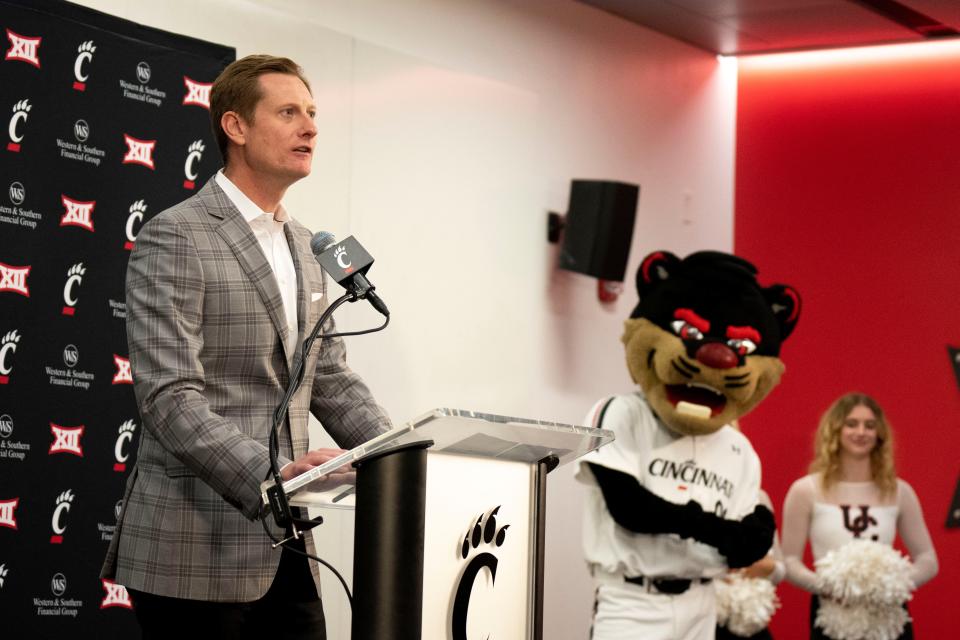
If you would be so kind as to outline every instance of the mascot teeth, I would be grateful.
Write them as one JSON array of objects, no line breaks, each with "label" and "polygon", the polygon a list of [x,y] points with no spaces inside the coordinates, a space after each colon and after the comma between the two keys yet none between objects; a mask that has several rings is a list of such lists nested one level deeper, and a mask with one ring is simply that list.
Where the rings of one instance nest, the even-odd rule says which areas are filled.
[{"label": "mascot teeth", "polygon": [[707,419],[711,417],[712,411],[710,407],[705,406],[684,401],[681,401],[675,406],[678,413],[698,418]]}]

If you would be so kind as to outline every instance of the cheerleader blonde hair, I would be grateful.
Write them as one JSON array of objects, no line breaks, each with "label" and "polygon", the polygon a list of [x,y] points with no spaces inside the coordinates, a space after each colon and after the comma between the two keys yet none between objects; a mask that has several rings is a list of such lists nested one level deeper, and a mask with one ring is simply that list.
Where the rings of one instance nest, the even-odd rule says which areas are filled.
[{"label": "cheerleader blonde hair", "polygon": [[841,473],[840,436],[844,421],[851,411],[858,406],[865,406],[873,412],[876,419],[877,444],[871,453],[871,474],[873,482],[878,486],[883,496],[890,496],[896,493],[896,476],[894,463],[892,430],[883,410],[873,398],[863,393],[853,392],[842,396],[835,401],[822,416],[815,436],[814,459],[810,467],[810,472],[822,474],[822,487],[825,492],[838,481]]}]

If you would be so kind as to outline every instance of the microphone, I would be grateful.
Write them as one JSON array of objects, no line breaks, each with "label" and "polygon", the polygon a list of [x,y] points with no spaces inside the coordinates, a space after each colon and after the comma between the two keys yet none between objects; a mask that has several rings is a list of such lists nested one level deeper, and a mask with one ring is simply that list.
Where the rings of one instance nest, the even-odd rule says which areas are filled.
[{"label": "microphone", "polygon": [[311,238],[310,245],[314,256],[321,266],[335,281],[346,289],[356,299],[367,299],[376,310],[387,318],[391,314],[382,299],[375,293],[375,287],[366,277],[367,272],[375,260],[353,236],[349,236],[341,242],[337,242],[334,235],[325,231],[319,231]]}]

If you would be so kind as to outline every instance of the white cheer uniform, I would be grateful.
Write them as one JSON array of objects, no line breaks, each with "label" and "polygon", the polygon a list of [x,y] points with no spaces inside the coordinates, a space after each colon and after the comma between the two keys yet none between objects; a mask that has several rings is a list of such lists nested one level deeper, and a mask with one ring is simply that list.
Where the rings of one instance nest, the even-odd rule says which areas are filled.
[{"label": "white cheer uniform", "polygon": [[[576,479],[588,486],[583,531],[585,557],[597,584],[597,598],[592,637],[596,640],[644,639],[699,640],[714,638],[716,619],[715,596],[712,584],[699,579],[716,577],[727,570],[726,559],[712,546],[671,534],[644,534],[632,532],[618,525],[609,513],[601,491],[588,467],[591,463],[630,475],[649,491],[675,504],[697,501],[704,510],[735,521],[751,513],[757,504],[761,477],[760,460],[745,435],[728,425],[705,436],[682,436],[670,430],[654,414],[640,391],[633,394],[614,397],[597,423],[607,399],[596,403],[585,422],[615,432],[615,441],[581,458],[576,469]],[[622,580],[636,576],[693,579],[691,587],[680,595],[666,595]]]}]

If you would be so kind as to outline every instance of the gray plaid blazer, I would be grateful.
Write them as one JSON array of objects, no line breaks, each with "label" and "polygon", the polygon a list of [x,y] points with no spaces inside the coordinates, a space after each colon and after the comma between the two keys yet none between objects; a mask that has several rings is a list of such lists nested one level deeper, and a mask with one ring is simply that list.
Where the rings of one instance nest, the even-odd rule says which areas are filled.
[{"label": "gray plaid blazer", "polygon": [[[128,345],[135,392],[143,424],[137,462],[127,482],[121,512],[101,575],[130,588],[163,596],[211,601],[244,602],[264,596],[277,570],[281,552],[272,549],[258,517],[261,502],[259,486],[268,474],[268,437],[274,409],[282,399],[291,372],[288,362],[298,355],[284,353],[285,322],[280,291],[272,271],[250,226],[212,178],[196,195],[156,216],[141,229],[128,265],[126,285]],[[303,384],[293,398],[281,437],[281,465],[308,450],[308,412],[312,411],[341,448],[353,448],[388,428],[391,423],[360,378],[347,367],[341,339],[317,341],[309,354]],[[327,306],[325,278],[309,247],[310,232],[292,219],[284,228],[298,276],[299,345]],[[268,519],[275,536],[282,532]]]}]

